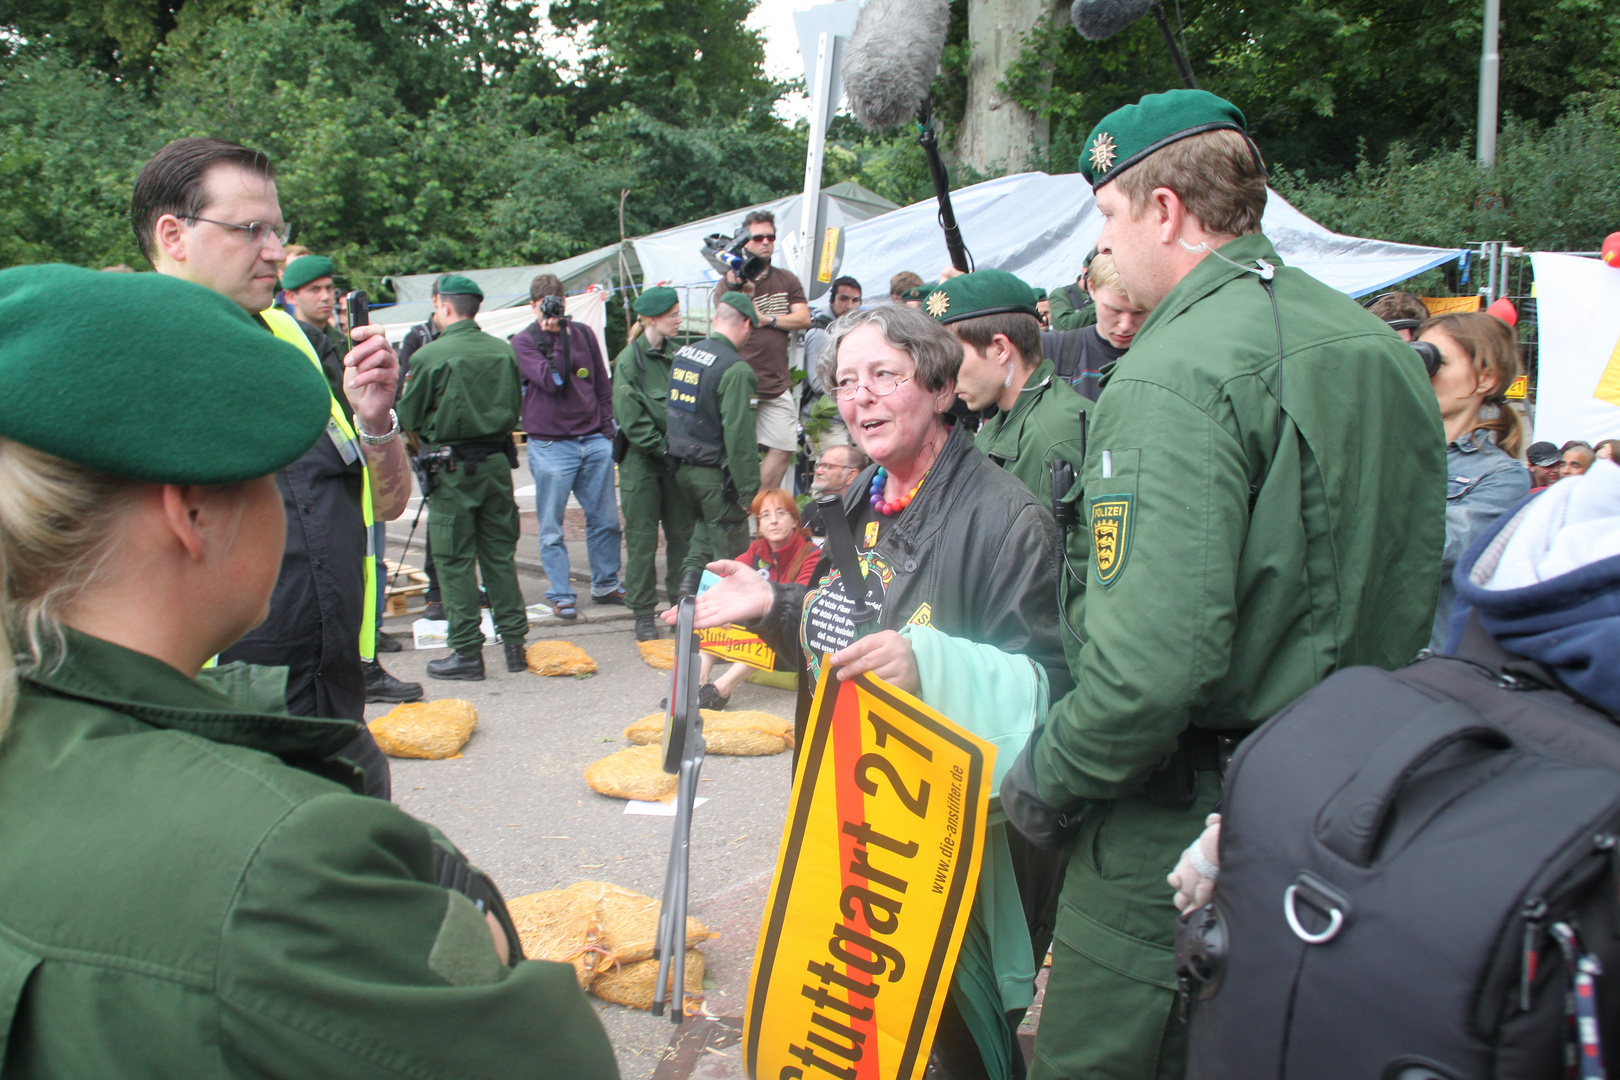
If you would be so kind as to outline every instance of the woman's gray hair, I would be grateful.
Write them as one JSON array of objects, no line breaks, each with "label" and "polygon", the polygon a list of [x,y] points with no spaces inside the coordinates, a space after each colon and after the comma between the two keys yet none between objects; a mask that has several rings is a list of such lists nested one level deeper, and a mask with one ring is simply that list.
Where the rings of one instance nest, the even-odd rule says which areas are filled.
[{"label": "woman's gray hair", "polygon": [[817,361],[817,374],[823,386],[830,394],[836,384],[837,359],[842,340],[861,325],[874,324],[889,345],[908,354],[915,364],[915,377],[927,391],[938,392],[957,376],[963,357],[962,345],[954,335],[934,319],[907,305],[890,303],[852,312],[834,321],[827,330],[827,343]]}]

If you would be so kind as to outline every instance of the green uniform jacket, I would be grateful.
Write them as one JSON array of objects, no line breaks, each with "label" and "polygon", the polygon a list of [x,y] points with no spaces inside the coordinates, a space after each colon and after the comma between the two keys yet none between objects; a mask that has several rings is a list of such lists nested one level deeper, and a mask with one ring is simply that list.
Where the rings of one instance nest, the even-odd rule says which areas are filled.
[{"label": "green uniform jacket", "polygon": [[1271,303],[1257,275],[1229,264],[1281,263],[1268,239],[1258,233],[1233,240],[1195,267],[1156,308],[1112,373],[1093,411],[1084,486],[1093,541],[1077,688],[1052,708],[1033,762],[1042,799],[1059,807],[1080,798],[1113,799],[1136,790],[1188,725],[1220,729],[1253,728],[1338,668],[1365,663],[1390,669],[1408,662],[1425,643],[1436,600],[1436,573],[1444,538],[1445,444],[1437,403],[1418,356],[1373,315],[1300,270],[1280,268],[1274,280],[1283,342],[1281,423],[1277,409],[1278,345]]},{"label": "green uniform jacket", "polygon": [[[1081,513],[1087,425],[1082,415],[1091,404],[1067,383],[1054,377],[1054,364],[1044,359],[1030,375],[1012,411],[996,414],[982,425],[976,437],[976,446],[992,460],[1023,482],[1049,511],[1053,511],[1050,463],[1063,460],[1072,466],[1075,480],[1061,500]],[[1064,549],[1072,572],[1065,567],[1060,574],[1060,600],[1071,629],[1063,631],[1064,647],[1071,671],[1077,670],[1080,644],[1076,637],[1084,615],[1085,581],[1074,575],[1086,573],[1090,536],[1082,521],[1064,532]]]},{"label": "green uniform jacket", "polygon": [[613,413],[630,445],[648,456],[661,461],[667,452],[665,437],[668,393],[671,376],[671,361],[662,349],[653,347],[643,335],[632,342],[615,358],[613,370]]},{"label": "green uniform jacket", "polygon": [[568,965],[537,961],[500,965],[484,917],[469,900],[436,884],[433,831],[386,801],[358,795],[358,770],[319,761],[353,737],[354,723],[289,717],[282,706],[284,670],[228,664],[191,680],[158,660],[67,630],[62,664],[25,679],[0,759],[0,1051],[8,1080],[50,1077],[163,1077],[169,1080],[239,1076],[359,1080],[541,1076],[616,1077],[609,1041]]},{"label": "green uniform jacket", "polygon": [[1060,286],[1048,292],[1050,326],[1052,330],[1062,331],[1078,329],[1095,323],[1097,318],[1096,307],[1091,303],[1084,303],[1078,308],[1073,304],[1067,291],[1068,286]]},{"label": "green uniform jacket", "polygon": [[425,442],[433,445],[504,439],[518,426],[521,410],[521,380],[513,350],[507,342],[481,331],[474,320],[466,319],[452,324],[438,338],[418,349],[412,359],[412,375],[395,409],[403,430],[417,433]]}]

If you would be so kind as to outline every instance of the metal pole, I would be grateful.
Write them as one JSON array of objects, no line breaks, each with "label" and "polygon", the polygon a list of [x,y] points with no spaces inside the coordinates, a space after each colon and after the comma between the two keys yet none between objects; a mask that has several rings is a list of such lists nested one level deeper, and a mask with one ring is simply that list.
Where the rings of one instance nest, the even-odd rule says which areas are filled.
[{"label": "metal pole", "polygon": [[837,103],[830,100],[833,82],[833,66],[836,36],[823,30],[818,36],[816,67],[817,77],[809,137],[801,207],[799,277],[808,293],[814,278],[820,238],[817,234],[825,138],[831,112]]},{"label": "metal pole", "polygon": [[1482,168],[1494,168],[1496,159],[1499,73],[1500,62],[1499,43],[1500,0],[1485,0],[1478,108],[1477,163]]}]

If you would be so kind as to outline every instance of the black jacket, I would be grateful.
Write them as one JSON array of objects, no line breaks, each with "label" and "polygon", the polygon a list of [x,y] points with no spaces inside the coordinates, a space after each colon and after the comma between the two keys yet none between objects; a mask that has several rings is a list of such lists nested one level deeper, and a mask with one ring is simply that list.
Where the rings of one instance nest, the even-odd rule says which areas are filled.
[{"label": "black jacket", "polygon": [[[1054,701],[1073,686],[1063,648],[1058,608],[1058,539],[1053,519],[1023,483],[990,462],[957,426],[951,433],[919,494],[881,538],[873,554],[894,572],[885,589],[879,629],[897,629],[913,621],[923,621],[946,633],[1026,656],[1046,669]],[[807,586],[776,584],[773,610],[754,628],[782,657],[792,657],[801,673],[808,670],[799,637]],[[844,496],[844,510],[852,521],[858,516],[876,468],[873,464],[854,481]],[[796,727],[802,737],[815,687],[806,675],[801,675]],[[818,583],[834,569],[832,555],[824,552],[812,579]]]}]

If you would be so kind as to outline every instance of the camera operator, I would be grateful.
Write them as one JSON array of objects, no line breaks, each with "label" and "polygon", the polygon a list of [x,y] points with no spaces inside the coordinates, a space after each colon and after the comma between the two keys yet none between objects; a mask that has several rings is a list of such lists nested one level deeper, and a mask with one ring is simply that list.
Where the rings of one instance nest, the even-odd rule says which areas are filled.
[{"label": "camera operator", "polygon": [[593,603],[623,604],[625,595],[619,579],[621,530],[614,489],[612,384],[597,338],[588,328],[573,323],[566,315],[563,284],[557,276],[543,273],[531,281],[531,306],[537,320],[511,340],[523,378],[522,426],[528,437],[528,460],[535,483],[535,501],[542,565],[550,581],[547,597],[558,618],[577,619],[576,595],[571,584],[569,553],[563,538],[563,515],[571,491],[584,511]]},{"label": "camera operator", "polygon": [[745,250],[768,264],[765,272],[745,283],[734,273],[728,273],[713,295],[716,303],[728,292],[739,291],[751,298],[759,322],[739,350],[758,377],[756,425],[756,441],[767,449],[760,466],[761,489],[780,487],[798,446],[798,426],[788,362],[791,333],[811,326],[811,316],[804,288],[793,273],[770,265],[777,239],[774,215],[767,211],[754,211],[747,215],[742,226],[751,236]]},{"label": "camera operator", "polygon": [[1412,294],[1396,290],[1379,295],[1366,305],[1369,311],[1392,327],[1404,341],[1411,342],[1417,340],[1419,329],[1430,318],[1430,313],[1420,298]]},{"label": "camera operator", "polygon": [[[276,475],[286,511],[287,531],[284,556],[266,620],[219,656],[222,662],[239,661],[287,668],[286,703],[291,715],[352,720],[358,725],[354,741],[339,754],[365,769],[367,794],[388,797],[388,764],[363,724],[366,689],[362,660],[374,659],[375,609],[367,610],[366,596],[378,583],[366,536],[374,515],[389,521],[403,513],[410,493],[409,469],[392,408],[398,378],[397,359],[380,325],[356,329],[355,346],[343,359],[343,397],[353,410],[353,424],[334,395],[329,435]],[[138,244],[157,272],[200,284],[234,300],[269,333],[295,346],[316,366],[320,362],[294,319],[272,305],[288,227],[281,213],[272,164],[266,154],[220,139],[186,138],[170,142],[143,166],[132,191],[131,222]],[[236,452],[230,432],[214,435],[220,456]]]},{"label": "camera operator", "polygon": [[513,562],[521,527],[513,495],[512,474],[518,463],[511,435],[521,407],[520,377],[511,345],[479,329],[475,319],[484,295],[475,283],[461,275],[441,277],[434,311],[443,333],[416,353],[417,371],[399,402],[400,424],[418,437],[424,450],[418,462],[430,472],[429,533],[433,538],[452,653],[426,665],[430,678],[481,681],[485,676],[478,581],[480,572],[504,649],[507,671],[525,671],[526,609]]}]

